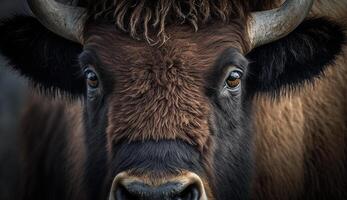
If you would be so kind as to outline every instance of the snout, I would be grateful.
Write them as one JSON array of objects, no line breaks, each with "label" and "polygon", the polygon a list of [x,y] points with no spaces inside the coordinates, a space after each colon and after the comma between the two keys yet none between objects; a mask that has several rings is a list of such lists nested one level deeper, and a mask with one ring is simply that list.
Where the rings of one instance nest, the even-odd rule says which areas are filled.
[{"label": "snout", "polygon": [[194,173],[189,172],[183,175],[165,180],[150,180],[143,178],[131,176],[124,172],[119,174],[114,178],[111,189],[110,193],[109,200],[207,200],[207,198],[203,184],[203,183],[199,176]]}]

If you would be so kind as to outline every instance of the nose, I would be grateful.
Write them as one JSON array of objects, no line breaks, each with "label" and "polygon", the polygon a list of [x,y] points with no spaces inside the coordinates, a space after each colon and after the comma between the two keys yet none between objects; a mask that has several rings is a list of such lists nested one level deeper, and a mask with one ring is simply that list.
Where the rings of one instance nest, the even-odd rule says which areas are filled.
[{"label": "nose", "polygon": [[159,181],[162,183],[157,185],[149,184],[149,181],[144,180],[140,178],[128,176],[126,173],[122,173],[117,175],[113,182],[110,194],[109,200],[207,200],[205,192],[202,181],[196,174],[192,173],[186,174],[183,176],[177,177],[164,181]]},{"label": "nose", "polygon": [[115,192],[115,196],[117,200],[138,200],[142,199],[155,200],[163,199],[168,200],[174,199],[175,200],[199,200],[200,193],[197,187],[193,185],[183,188],[183,184],[172,182],[174,183],[167,183],[163,185],[153,188],[141,182],[134,182],[128,185],[119,187]]}]

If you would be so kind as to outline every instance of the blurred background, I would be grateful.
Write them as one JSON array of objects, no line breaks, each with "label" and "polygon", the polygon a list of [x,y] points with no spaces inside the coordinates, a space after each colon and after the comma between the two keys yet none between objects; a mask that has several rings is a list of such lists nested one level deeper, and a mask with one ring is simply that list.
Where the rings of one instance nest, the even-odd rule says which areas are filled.
[{"label": "blurred background", "polygon": [[[21,127],[18,120],[24,108],[23,106],[26,100],[27,95],[31,92],[28,86],[28,82],[22,78],[15,72],[10,69],[9,64],[0,52],[0,200],[11,200],[16,199],[13,188],[20,186],[20,171],[18,163],[20,158],[18,152],[18,147],[19,143],[16,134],[17,129]],[[30,9],[28,7],[26,0],[0,0],[0,22],[5,19],[10,18],[16,15],[31,15]],[[74,4],[75,0],[56,0],[60,2],[68,2]]]},{"label": "blurred background", "polygon": [[[28,90],[26,82],[15,73],[9,70],[7,62],[0,54],[0,200],[6,200],[15,199],[12,187],[18,187],[17,183],[20,171],[17,163],[19,158],[17,152],[18,141],[15,133],[17,128],[19,127],[18,122],[18,118],[22,110],[22,102],[24,102],[26,94]],[[29,13],[27,5],[25,0],[0,0],[0,20],[16,15],[25,14]]]},{"label": "blurred background", "polygon": [[0,17],[2,18],[8,16],[12,14],[24,14],[28,12],[28,8],[26,2],[26,0],[0,0]]}]

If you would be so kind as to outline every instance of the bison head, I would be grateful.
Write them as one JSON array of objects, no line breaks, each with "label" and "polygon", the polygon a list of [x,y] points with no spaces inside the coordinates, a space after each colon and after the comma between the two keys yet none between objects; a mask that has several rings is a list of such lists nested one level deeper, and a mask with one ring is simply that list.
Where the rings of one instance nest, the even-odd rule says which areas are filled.
[{"label": "bison head", "polygon": [[[41,24],[31,18],[23,18],[11,23],[6,23],[0,27],[2,52],[7,56],[16,68],[45,89],[58,88],[75,96],[83,96],[85,133],[88,157],[85,178],[90,196],[121,200],[128,199],[240,199],[248,197],[252,171],[252,118],[251,100],[255,93],[262,92],[277,92],[284,86],[292,87],[318,76],[339,51],[342,38],[340,28],[326,19],[310,20],[297,28],[312,7],[312,0],[288,0],[278,9],[247,13],[247,8],[241,7],[242,3],[203,1],[159,1],[155,3],[148,1],[127,1],[117,1],[109,7],[116,21],[99,20],[96,11],[92,17],[89,10],[79,7],[67,6],[51,0],[29,0],[30,7]],[[186,21],[191,20],[195,29],[174,17],[181,14]],[[157,44],[151,40],[165,31],[165,35]],[[202,8],[208,8],[208,16],[200,15]],[[18,55],[17,49],[25,49],[30,52]],[[143,32],[143,39],[135,36],[135,31]],[[229,9],[240,10],[235,16]],[[171,20],[167,25],[164,19]],[[189,13],[195,13],[192,18]]]}]

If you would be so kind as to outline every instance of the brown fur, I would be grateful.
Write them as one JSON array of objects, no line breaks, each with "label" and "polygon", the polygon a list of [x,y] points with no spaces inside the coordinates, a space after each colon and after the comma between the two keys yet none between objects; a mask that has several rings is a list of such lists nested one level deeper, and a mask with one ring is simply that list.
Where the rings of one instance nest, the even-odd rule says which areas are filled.
[{"label": "brown fur", "polygon": [[68,136],[66,155],[67,160],[69,167],[68,173],[70,178],[71,185],[73,186],[71,189],[71,194],[73,194],[70,199],[82,199],[80,200],[86,199],[84,192],[85,191],[83,179],[84,175],[84,169],[86,162],[86,151],[84,129],[83,119],[82,104],[79,100],[69,105],[67,105],[65,111],[66,117],[70,123],[71,129],[71,135]]},{"label": "brown fur", "polygon": [[[203,104],[204,100],[201,89],[201,77],[195,77],[187,76],[189,72],[201,74],[206,70],[222,47],[233,46],[245,52],[248,44],[242,40],[242,32],[231,35],[224,35],[234,27],[213,27],[214,33],[207,34],[203,27],[195,34],[193,29],[188,37],[184,31],[190,28],[184,25],[181,32],[175,29],[175,33],[169,32],[173,25],[166,25],[165,30],[171,38],[167,43],[160,47],[149,47],[143,43],[119,35],[112,28],[108,27],[107,35],[101,33],[103,28],[89,28],[87,35],[94,35],[86,40],[90,47],[95,49],[105,63],[104,69],[115,77],[117,89],[110,98],[110,103],[108,135],[111,141],[118,141],[122,139],[135,140],[156,139],[181,139],[197,145],[202,149],[206,148],[206,143],[208,139],[207,120],[202,113],[209,112],[209,105]],[[256,122],[256,149],[255,153],[257,169],[254,185],[254,199],[298,199],[312,196],[313,191],[318,191],[325,187],[324,193],[334,192],[336,196],[342,196],[343,177],[346,177],[344,168],[345,156],[344,150],[345,146],[346,120],[346,102],[341,101],[346,90],[346,77],[345,56],[341,56],[338,61],[339,65],[333,67],[329,67],[325,78],[316,81],[315,86],[305,86],[302,90],[282,97],[274,102],[266,96],[260,96],[255,100]],[[173,70],[177,73],[183,73],[180,80],[171,80],[170,74]],[[181,112],[182,105],[193,108],[189,113]],[[180,91],[178,99],[170,98],[172,93]],[[173,87],[173,81],[181,81],[181,87]],[[178,127],[188,131],[178,132]],[[117,41],[111,46],[109,41]],[[143,63],[148,63],[148,67],[143,67]],[[236,35],[238,39],[230,42]],[[112,124],[123,124],[116,127]],[[316,3],[314,9],[319,10]],[[123,63],[121,58],[127,58]],[[177,119],[177,112],[181,113]],[[134,123],[134,127],[127,126]],[[153,131],[152,127],[159,127]],[[146,77],[140,79],[134,77]],[[155,91],[161,92],[151,94]],[[136,59],[128,55],[133,55]]]},{"label": "brown fur", "polygon": [[190,24],[196,32],[201,27],[212,22],[227,22],[237,18],[245,21],[251,11],[269,9],[272,4],[272,0],[221,0],[217,1],[213,0],[189,0],[185,1],[179,0],[115,0],[111,1],[107,0],[90,0],[88,5],[89,18],[93,21],[102,21],[113,22],[118,29],[130,34],[133,38],[140,39],[145,39],[148,43],[155,44],[159,42],[164,43],[170,36],[165,29],[168,25],[179,24]]},{"label": "brown fur", "polygon": [[[347,185],[346,163],[347,103],[346,99],[347,89],[346,83],[347,79],[347,46],[344,50],[332,66],[328,67],[323,78],[317,79],[313,85],[306,85],[298,92],[292,93],[288,96],[283,96],[275,102],[265,95],[255,100],[256,114],[257,118],[256,123],[257,134],[256,141],[256,163],[257,167],[253,199],[347,199],[346,189]],[[342,24],[347,28],[347,1],[335,0],[316,0],[310,13],[310,17],[328,17]],[[291,107],[296,109],[287,109]]]},{"label": "brown fur", "polygon": [[[208,118],[210,107],[204,93],[204,89],[206,77],[204,76],[213,64],[218,54],[227,47],[246,48],[241,37],[242,33],[237,23],[228,25],[216,25],[214,34],[207,30],[202,30],[197,33],[191,32],[187,38],[185,28],[179,30],[176,26],[171,33],[173,38],[159,48],[148,46],[145,42],[141,43],[120,35],[113,27],[102,27],[90,28],[89,36],[86,40],[87,45],[86,49],[93,49],[103,62],[103,66],[96,66],[106,71],[109,77],[115,81],[115,86],[109,100],[109,126],[107,130],[110,144],[123,139],[130,141],[151,139],[155,140],[166,139],[179,139],[198,146],[200,150],[204,150],[209,137]],[[111,45],[109,41],[117,41]],[[239,30],[234,32],[229,30]]]},{"label": "brown fur", "polygon": [[20,147],[23,164],[22,166],[21,189],[17,199],[40,199],[44,196],[49,196],[52,194],[61,195],[51,199],[61,198],[66,199],[86,199],[85,196],[83,183],[85,152],[82,117],[82,107],[79,101],[72,103],[61,97],[57,97],[53,99],[34,93],[29,95],[27,105],[27,109],[24,110],[22,119],[36,119],[34,120],[22,120],[20,135],[21,143]]},{"label": "brown fur", "polygon": [[[201,150],[209,148],[209,134],[206,115],[211,110],[203,94],[203,74],[214,61],[213,59],[226,47],[235,47],[247,53],[248,44],[242,39],[244,32],[240,26],[244,21],[234,22],[227,26],[222,24],[210,25],[207,30],[202,24],[207,22],[207,6],[193,12],[197,21],[187,21],[200,31],[195,33],[188,25],[181,26],[181,30],[170,31],[175,25],[169,23],[170,15],[176,13],[174,2],[161,17],[144,20],[148,25],[158,20],[157,31],[162,39],[169,35],[171,39],[159,47],[150,47],[142,42],[134,41],[126,35],[119,34],[119,28],[136,38],[143,25],[141,19],[149,19],[156,11],[161,9],[160,4],[153,11],[143,10],[143,4],[150,1],[140,1],[128,15],[124,10],[105,10],[105,2],[100,0],[100,7],[95,8],[95,19],[104,15],[114,14],[118,29],[108,26],[88,27],[86,35],[86,49],[91,48],[97,52],[104,65],[95,67],[104,69],[115,82],[115,88],[109,99],[109,126],[107,130],[109,145],[120,140],[171,139],[180,139],[199,146]],[[347,70],[345,63],[347,56],[343,55],[337,61],[337,65],[328,69],[324,78],[315,81],[315,86],[307,85],[301,90],[273,101],[266,96],[257,97],[254,103],[257,135],[255,142],[256,174],[254,182],[254,199],[299,199],[314,196],[314,192],[320,191],[335,197],[342,197],[346,178],[345,164],[346,160],[345,152],[347,125],[346,117],[347,111],[345,97],[347,90]],[[77,159],[71,162],[73,176],[78,177],[82,173],[75,173],[83,166],[84,152],[80,132],[71,131],[77,143],[68,143],[73,147],[67,151],[76,153]],[[142,30],[144,38],[151,42],[151,38]],[[77,115],[73,116],[67,115],[68,119],[82,117]],[[231,34],[230,30],[240,30]],[[171,19],[173,23],[179,19]],[[178,78],[171,75],[178,74]],[[69,130],[76,130],[73,126]],[[123,25],[130,24],[129,28]],[[29,146],[26,151],[30,152]],[[77,182],[82,180],[77,178]]]},{"label": "brown fur", "polygon": [[[216,24],[206,29],[201,29],[196,33],[187,26],[167,26],[167,31],[171,36],[170,40],[159,47],[150,46],[145,42],[135,41],[127,35],[122,34],[112,26],[90,26],[86,35],[86,50],[91,49],[97,54],[102,62],[101,66],[95,66],[96,70],[106,72],[108,80],[114,82],[111,93],[108,97],[108,124],[107,131],[109,152],[115,144],[121,141],[170,140],[181,140],[196,146],[204,156],[204,166],[207,172],[211,173],[212,153],[212,142],[208,123],[211,106],[205,94],[206,79],[205,75],[209,72],[219,54],[229,47],[237,48],[241,51],[248,48],[247,43],[242,39],[243,31],[240,21],[235,21],[228,24]],[[211,189],[207,189],[208,195],[213,199]],[[214,178],[210,173],[209,178]],[[112,45],[109,41],[115,41]],[[209,184],[204,187],[210,188]],[[215,30],[211,33],[211,28]],[[162,179],[154,178],[159,181]]]},{"label": "brown fur", "polygon": [[254,107],[256,123],[256,140],[255,161],[257,168],[255,182],[255,199],[281,199],[283,198],[294,199],[298,198],[297,194],[301,192],[303,184],[301,180],[304,174],[304,141],[303,137],[304,133],[304,129],[303,125],[304,121],[303,107],[300,98],[294,95],[290,97],[282,97],[283,101],[275,102],[265,96],[259,97],[255,100]]},{"label": "brown fur", "polygon": [[[260,96],[253,102],[256,113],[255,127],[257,131],[255,143],[256,175],[254,182],[254,188],[253,199],[346,199],[346,161],[347,105],[346,97],[347,91],[347,63],[347,46],[332,66],[328,67],[323,78],[315,80],[314,85],[306,85],[296,92],[287,91],[288,96],[282,96],[275,101],[266,95]],[[315,2],[311,16],[328,16],[337,21],[342,22],[346,19],[347,2],[343,1],[331,1],[321,0]]]}]

